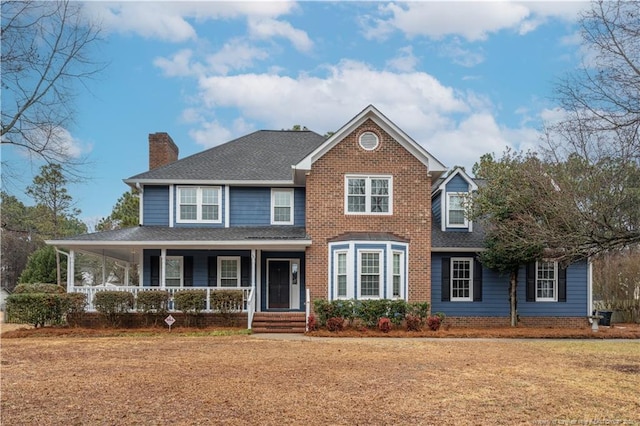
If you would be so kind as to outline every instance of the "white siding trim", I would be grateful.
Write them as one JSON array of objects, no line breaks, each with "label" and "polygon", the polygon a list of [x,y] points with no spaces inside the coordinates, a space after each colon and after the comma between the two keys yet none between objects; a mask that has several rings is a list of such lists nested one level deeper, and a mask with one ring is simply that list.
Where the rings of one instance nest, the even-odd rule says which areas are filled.
[{"label": "white siding trim", "polygon": [[174,203],[175,199],[175,190],[174,185],[169,185],[169,227],[174,227],[174,215],[175,207]]},{"label": "white siding trim", "polygon": [[227,228],[230,226],[230,193],[230,189],[229,185],[225,185],[224,188],[225,195],[224,198],[224,206],[222,207],[224,212],[224,227]]}]

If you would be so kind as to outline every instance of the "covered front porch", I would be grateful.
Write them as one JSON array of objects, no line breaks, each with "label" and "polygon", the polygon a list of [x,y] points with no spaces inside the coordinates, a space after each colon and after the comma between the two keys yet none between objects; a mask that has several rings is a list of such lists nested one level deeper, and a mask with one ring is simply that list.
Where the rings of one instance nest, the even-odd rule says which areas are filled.
[{"label": "covered front porch", "polygon": [[[211,301],[213,292],[225,290],[240,290],[244,298],[236,311],[247,312],[250,326],[253,312],[304,312],[306,299],[305,290],[305,248],[311,243],[303,229],[291,227],[279,228],[216,228],[196,229],[139,226],[134,228],[83,235],[68,239],[47,241],[67,258],[67,291],[87,294],[87,311],[95,311],[94,298],[99,291],[128,291],[136,296],[142,292],[164,290],[170,294],[169,312],[175,311],[174,297],[178,292],[190,290],[203,290],[206,294],[205,312],[213,312]],[[77,277],[81,271],[76,264],[77,254],[88,254],[101,260],[102,271],[90,284]],[[116,276],[106,269],[108,264],[116,265],[123,271]]]}]

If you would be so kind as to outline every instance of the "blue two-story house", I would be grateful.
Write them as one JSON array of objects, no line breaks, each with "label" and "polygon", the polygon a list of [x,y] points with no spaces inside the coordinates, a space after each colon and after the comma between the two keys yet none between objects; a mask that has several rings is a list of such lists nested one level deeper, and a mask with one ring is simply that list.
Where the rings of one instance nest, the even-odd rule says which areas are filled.
[{"label": "blue two-story house", "polygon": [[[231,288],[243,290],[250,328],[254,313],[299,313],[302,317],[315,298],[392,298],[431,302],[432,312],[444,312],[452,324],[469,325],[509,324],[508,278],[481,266],[476,255],[484,249],[482,228],[464,217],[463,196],[477,190],[477,183],[459,168],[448,173],[445,166],[373,106],[368,106],[328,138],[311,131],[258,131],[180,160],[177,147],[167,133],[149,134],[149,170],[124,180],[140,195],[140,226],[84,235],[49,242],[68,253],[68,291],[85,292],[90,300],[98,290],[117,288],[135,293],[163,288],[171,293],[193,288],[206,289],[208,303],[211,292]],[[590,266],[583,262],[564,268],[542,259],[534,265],[522,265],[517,308],[523,323],[584,324],[590,311]],[[116,259],[126,270],[137,268],[141,284],[132,286],[127,277],[115,287],[83,286],[74,283],[74,258],[77,251]]]}]

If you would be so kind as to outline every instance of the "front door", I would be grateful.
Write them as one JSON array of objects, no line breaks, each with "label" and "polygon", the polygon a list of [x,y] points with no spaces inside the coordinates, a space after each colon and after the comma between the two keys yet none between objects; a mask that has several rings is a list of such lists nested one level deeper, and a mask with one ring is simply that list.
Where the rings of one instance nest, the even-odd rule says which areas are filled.
[{"label": "front door", "polygon": [[290,309],[290,261],[280,261],[272,260],[268,262],[268,309]]}]

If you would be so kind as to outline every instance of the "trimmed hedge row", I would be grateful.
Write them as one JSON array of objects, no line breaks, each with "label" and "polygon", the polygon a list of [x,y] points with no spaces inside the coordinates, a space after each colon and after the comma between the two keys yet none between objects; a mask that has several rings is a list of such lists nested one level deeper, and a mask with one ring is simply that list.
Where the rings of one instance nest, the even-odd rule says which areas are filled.
[{"label": "trimmed hedge row", "polygon": [[[369,328],[378,328],[384,331],[390,330],[391,324],[399,328],[404,323],[408,330],[420,330],[424,324],[430,325],[429,318],[429,302],[419,302],[409,303],[403,300],[378,299],[366,300],[339,300],[329,301],[325,299],[315,299],[314,304],[314,310],[316,317],[311,320],[314,324],[309,324],[309,328],[326,327],[331,331],[338,331],[342,329],[346,320],[350,325],[356,321]],[[436,314],[440,319],[438,327],[444,315]]]},{"label": "trimmed hedge row", "polygon": [[68,314],[78,314],[84,312],[86,307],[86,295],[79,293],[66,293],[63,287],[52,284],[34,283],[36,284],[19,284],[13,293],[7,299],[7,320],[11,322],[30,324],[37,328],[48,324],[53,325],[60,325],[66,323]]}]

